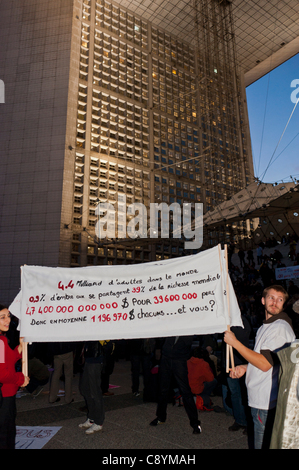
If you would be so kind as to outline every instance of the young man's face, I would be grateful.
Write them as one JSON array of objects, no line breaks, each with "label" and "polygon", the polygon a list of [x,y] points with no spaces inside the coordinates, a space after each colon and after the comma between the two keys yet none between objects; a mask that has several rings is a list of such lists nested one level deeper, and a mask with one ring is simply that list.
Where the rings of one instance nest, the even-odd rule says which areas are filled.
[{"label": "young man's face", "polygon": [[267,320],[270,316],[278,314],[282,312],[285,300],[285,297],[283,293],[278,292],[274,289],[270,289],[267,294],[266,297],[262,297],[262,303],[265,307],[266,317]]}]

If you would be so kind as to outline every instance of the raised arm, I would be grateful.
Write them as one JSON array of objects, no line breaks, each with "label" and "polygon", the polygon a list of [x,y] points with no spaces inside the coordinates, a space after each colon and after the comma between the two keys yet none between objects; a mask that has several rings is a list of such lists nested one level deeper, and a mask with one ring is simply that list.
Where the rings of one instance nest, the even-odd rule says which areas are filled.
[{"label": "raised arm", "polygon": [[272,366],[268,361],[263,355],[252,350],[243,345],[240,341],[238,341],[234,333],[230,331],[226,331],[224,335],[224,341],[228,344],[237,350],[244,359],[262,371],[267,372]]}]

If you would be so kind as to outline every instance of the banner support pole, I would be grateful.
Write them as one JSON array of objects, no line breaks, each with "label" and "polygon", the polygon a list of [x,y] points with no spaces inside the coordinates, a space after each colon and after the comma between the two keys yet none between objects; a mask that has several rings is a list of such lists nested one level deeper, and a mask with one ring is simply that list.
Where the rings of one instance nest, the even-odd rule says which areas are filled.
[{"label": "banner support pole", "polygon": [[22,344],[22,372],[25,377],[28,377],[28,343],[23,341]]},{"label": "banner support pole", "polygon": [[[22,372],[25,377],[28,377],[28,342],[26,342],[22,341]],[[21,266],[20,271],[23,266],[26,266],[26,264]]]},{"label": "banner support pole", "polygon": [[[229,318],[230,316],[230,307],[229,286],[229,282],[228,261],[228,254],[227,245],[226,243],[224,247],[225,249],[226,269],[227,278],[226,279],[226,291],[228,308]],[[236,369],[235,368],[234,362],[233,349],[231,345],[226,344],[226,372],[229,373],[229,359],[231,360],[232,370]],[[227,330],[230,331],[230,325],[227,325]]]}]

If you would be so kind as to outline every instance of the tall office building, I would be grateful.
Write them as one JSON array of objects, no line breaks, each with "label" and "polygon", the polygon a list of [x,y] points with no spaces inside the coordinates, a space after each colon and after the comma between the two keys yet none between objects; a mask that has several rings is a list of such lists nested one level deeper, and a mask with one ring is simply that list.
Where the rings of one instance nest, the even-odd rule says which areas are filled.
[{"label": "tall office building", "polygon": [[[18,0],[1,4],[0,47],[1,78],[5,85],[5,104],[1,104],[0,127],[2,155],[0,164],[1,230],[0,237],[1,301],[11,301],[20,286],[19,265],[77,266],[132,263],[181,256],[184,244],[176,238],[134,240],[130,236],[130,215],[126,209],[133,203],[141,203],[148,208],[151,203],[192,203],[203,203],[205,212],[213,208],[244,187],[253,178],[245,90],[237,73],[230,2],[194,1],[194,35],[192,42],[180,39],[115,3],[102,0]],[[98,218],[96,210],[98,203],[110,203],[116,211],[118,225],[114,240],[97,239],[95,230]],[[170,235],[173,221],[170,216]]]}]

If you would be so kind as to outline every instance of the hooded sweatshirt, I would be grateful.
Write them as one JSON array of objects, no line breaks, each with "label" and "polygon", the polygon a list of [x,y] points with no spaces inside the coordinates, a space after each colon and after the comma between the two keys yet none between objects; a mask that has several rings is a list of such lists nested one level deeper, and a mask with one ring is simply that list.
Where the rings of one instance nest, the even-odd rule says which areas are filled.
[{"label": "hooded sweatshirt", "polygon": [[24,381],[24,375],[20,372],[16,372],[15,367],[16,362],[23,356],[18,352],[18,346],[13,350],[9,347],[7,338],[3,334],[0,337],[0,384],[3,384],[1,389],[3,398],[8,397],[14,396],[18,390],[19,387],[23,385]]}]

